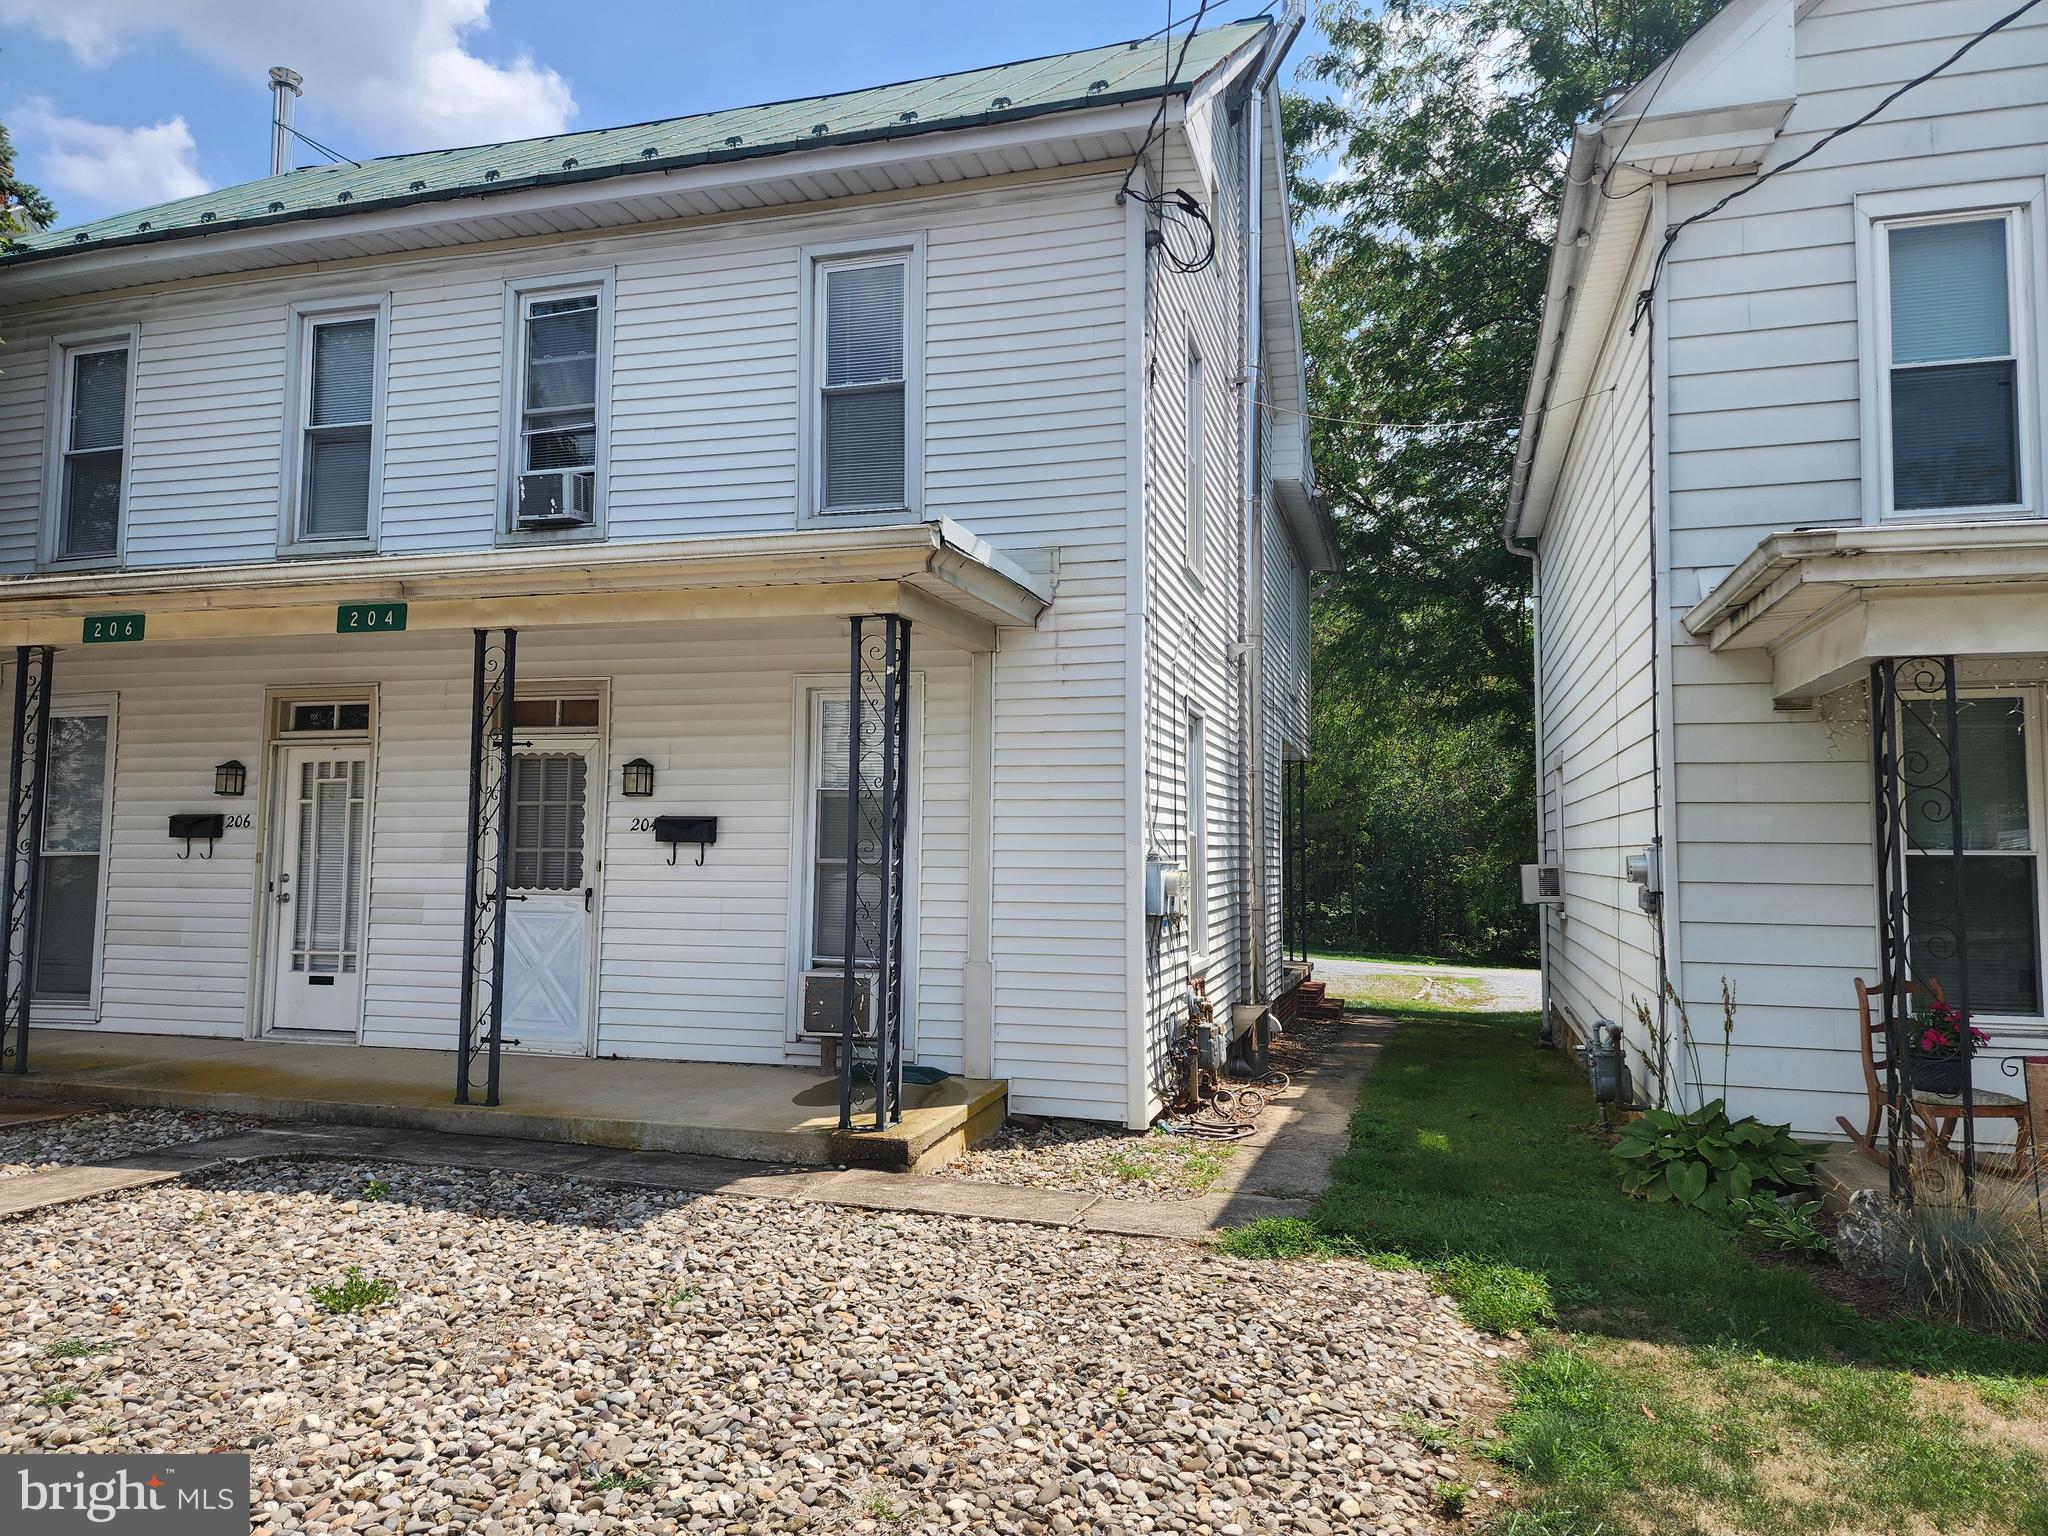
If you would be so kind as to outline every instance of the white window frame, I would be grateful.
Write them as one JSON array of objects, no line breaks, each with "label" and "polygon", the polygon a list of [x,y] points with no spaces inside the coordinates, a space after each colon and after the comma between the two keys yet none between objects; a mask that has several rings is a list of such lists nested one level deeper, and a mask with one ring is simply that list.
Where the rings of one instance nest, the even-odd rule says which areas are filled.
[{"label": "white window frame", "polygon": [[1190,332],[1184,358],[1184,441],[1185,563],[1198,585],[1204,581],[1207,561],[1208,531],[1207,493],[1209,480],[1207,419],[1208,383],[1204,359],[1197,339]]},{"label": "white window frame", "polygon": [[[372,552],[378,547],[382,505],[389,338],[389,293],[295,304],[291,307],[286,376],[292,383],[286,394],[278,544],[280,554],[331,554],[341,552]],[[368,319],[375,323],[369,492],[365,531],[360,535],[313,537],[302,533],[300,523],[307,463],[306,440],[311,414],[313,332],[317,326]]]},{"label": "white window frame", "polygon": [[[613,386],[614,270],[607,268],[516,277],[505,283],[499,480],[494,538],[500,544],[579,542],[605,538],[608,501],[609,432]],[[518,530],[516,520],[524,398],[526,318],[530,304],[585,295],[597,297],[594,478],[592,520],[584,527]]]},{"label": "white window frame", "polygon": [[107,721],[107,746],[99,850],[99,871],[95,910],[95,931],[89,996],[83,1001],[30,998],[31,1024],[96,1024],[100,1020],[107,941],[107,922],[113,853],[111,841],[119,750],[118,693],[78,695],[52,701],[50,716],[104,715]]},{"label": "white window frame", "polygon": [[[52,337],[49,354],[49,420],[47,428],[44,508],[40,565],[59,569],[100,569],[118,567],[125,563],[133,471],[140,328],[132,325]],[[60,552],[67,445],[73,380],[72,363],[78,356],[126,348],[128,358],[123,420],[122,467],[115,547],[111,554],[66,556]]]},{"label": "white window frame", "polygon": [[[817,831],[814,787],[822,733],[819,722],[825,698],[846,698],[848,682],[845,672],[795,676],[793,683],[790,768],[791,800],[787,967],[786,1052],[792,1055],[806,1053],[816,1062],[815,1042],[802,1035],[803,979],[806,972],[822,967],[811,962],[816,896],[812,855]],[[904,866],[907,885],[903,893],[903,984],[902,1013],[906,1058],[916,1042],[919,965],[922,767],[924,734],[924,673],[913,668],[911,676]]]},{"label": "white window frame", "polygon": [[1209,866],[1208,766],[1209,758],[1206,717],[1192,706],[1185,712],[1183,737],[1185,810],[1186,926],[1191,968],[1205,969],[1210,956],[1212,938],[1208,902]]},{"label": "white window frame", "polygon": [[[1963,521],[2034,516],[2039,508],[2044,402],[2048,402],[2048,362],[2039,343],[2038,318],[2048,311],[2048,273],[2041,254],[2048,251],[2048,223],[2044,223],[2044,180],[2039,177],[1858,195],[1854,204],[1859,303],[1858,349],[1861,390],[1861,498],[1864,523]],[[2019,499],[2010,503],[1969,507],[1894,510],[1892,458],[1889,233],[1893,228],[2002,218],[2006,221],[2010,327],[2015,367],[2015,406]]]},{"label": "white window frame", "polygon": [[[797,520],[800,525],[860,526],[920,520],[924,505],[924,389],[926,316],[925,233],[909,230],[855,240],[803,246],[800,256],[799,415],[800,422],[797,483]],[[824,511],[824,396],[827,284],[824,276],[834,268],[877,265],[899,261],[905,269],[904,300],[904,427],[905,461],[903,506]]]},{"label": "white window frame", "polygon": [[[2048,693],[2040,684],[2000,686],[1964,685],[1957,689],[1958,699],[2005,699],[2017,696],[2022,702],[2026,747],[2025,775],[2028,792],[2028,837],[2034,863],[2037,984],[2044,1012],[2032,1015],[1973,1012],[1972,1022],[1993,1035],[1995,1044],[2033,1044],[2048,1038],[2048,846],[2044,846],[2044,830],[2048,830],[2048,749],[2043,749],[2042,728]],[[2015,853],[1979,849],[1975,856],[2013,858]],[[1906,850],[1904,858],[1949,857],[1947,853],[1917,853]],[[1939,695],[1908,695],[1914,700],[1935,700]],[[1897,722],[1894,729],[1903,730],[1903,722]]]}]

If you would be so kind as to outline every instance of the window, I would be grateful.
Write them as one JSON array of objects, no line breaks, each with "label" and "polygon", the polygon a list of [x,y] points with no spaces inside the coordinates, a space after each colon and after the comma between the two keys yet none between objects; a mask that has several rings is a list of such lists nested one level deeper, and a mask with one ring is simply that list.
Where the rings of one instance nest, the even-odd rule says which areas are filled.
[{"label": "window", "polygon": [[804,254],[809,296],[806,317],[805,388],[809,395],[801,472],[801,508],[806,514],[883,516],[917,511],[922,500],[922,244],[915,238],[889,244],[807,250]]},{"label": "window", "polygon": [[574,890],[584,887],[584,840],[588,760],[582,752],[560,753],[520,753],[513,755],[511,809],[512,849],[510,885],[517,890]]},{"label": "window", "polygon": [[1187,824],[1186,879],[1185,905],[1191,957],[1199,961],[1208,955],[1210,944],[1208,896],[1205,721],[1199,714],[1188,715],[1185,759]]},{"label": "window", "polygon": [[2013,508],[2027,501],[2024,412],[2027,408],[2024,309],[2017,281],[2020,224],[2013,213],[1891,223],[1882,227],[1886,376],[1882,381],[1889,429],[1888,460],[1890,493],[1885,512],[1912,513]]},{"label": "window", "polygon": [[595,730],[601,721],[601,702],[597,696],[561,696],[529,697],[523,696],[515,701],[513,720],[515,728],[530,729]]},{"label": "window", "polygon": [[[848,816],[851,797],[848,785],[849,722],[851,713],[847,699],[821,692],[813,695],[810,776],[812,839],[810,953],[807,962],[813,965],[843,965],[845,956]],[[861,805],[863,850],[859,874],[856,963],[878,964],[880,956],[880,865],[867,860],[879,857],[874,830],[880,828],[881,806],[870,798]],[[862,780],[878,786],[881,778],[881,746],[878,732],[872,741],[863,738]]]},{"label": "window", "polygon": [[[1957,705],[1958,758],[1961,783],[1963,849],[1968,862],[1966,927],[1970,1006],[1974,1014],[2032,1017],[2043,1014],[2041,971],[2040,844],[2036,829],[2036,695],[2030,691],[1959,698]],[[1938,795],[1905,794],[1907,912],[1948,913],[1955,909],[1954,833]],[[1946,762],[1946,718],[1941,700],[1909,699],[1902,704],[1905,752],[1933,763]],[[1914,945],[1916,963],[1939,980],[1950,998],[1959,996],[1955,960],[1945,944],[1930,940]]]},{"label": "window", "polygon": [[131,346],[121,343],[72,347],[62,354],[63,383],[56,515],[52,541],[53,556],[58,560],[113,559],[119,551],[124,491]]},{"label": "window", "polygon": [[369,700],[330,699],[317,701],[282,701],[278,707],[278,730],[280,734],[307,735],[336,733],[361,734],[370,731],[371,707]]},{"label": "window", "polygon": [[371,512],[377,475],[376,402],[379,367],[378,316],[358,313],[340,316],[318,315],[303,318],[300,344],[302,355],[296,539],[306,541],[367,538],[371,530]]},{"label": "window", "polygon": [[611,299],[609,277],[551,278],[543,285],[508,288],[507,435],[509,526],[513,532],[569,534],[597,529],[602,523],[608,422]]},{"label": "window", "polygon": [[38,873],[37,947],[32,993],[37,1002],[89,1006],[93,997],[112,729],[109,711],[98,709],[53,713],[49,722],[48,779]]},{"label": "window", "polygon": [[1191,344],[1187,361],[1185,410],[1186,414],[1186,557],[1189,568],[1199,576],[1203,571],[1206,552],[1206,399],[1202,360]]}]

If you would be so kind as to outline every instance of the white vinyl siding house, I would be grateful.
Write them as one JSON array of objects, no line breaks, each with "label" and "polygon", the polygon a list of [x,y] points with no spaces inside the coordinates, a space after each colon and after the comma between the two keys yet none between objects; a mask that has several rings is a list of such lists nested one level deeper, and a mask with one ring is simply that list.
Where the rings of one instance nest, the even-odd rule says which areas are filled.
[{"label": "white vinyl siding house", "polygon": [[[1087,88],[1136,68],[1123,44],[1042,71],[1074,94],[962,126],[934,117],[944,83],[914,83],[873,107],[888,127],[920,101],[938,126],[724,159],[642,170],[636,146],[614,176],[431,200],[317,219],[263,214],[330,185],[316,169],[202,199],[252,211],[169,239],[164,209],[0,260],[0,622],[22,647],[50,647],[64,740],[104,719],[106,776],[94,791],[81,738],[50,777],[77,812],[42,864],[53,910],[100,913],[46,958],[38,1026],[450,1049],[460,1005],[473,631],[518,631],[510,821],[515,1050],[779,1065],[819,1060],[804,1027],[805,983],[843,944],[849,619],[900,614],[911,626],[904,1015],[911,1061],[1007,1082],[1013,1108],[1141,1124],[1153,1116],[1188,934],[1144,917],[1145,852],[1183,858],[1184,826],[1134,827],[1182,793],[1190,708],[1204,719],[1211,994],[1248,1028],[1283,980],[1243,965],[1245,915],[1280,899],[1248,893],[1236,644],[1250,605],[1272,632],[1306,636],[1309,572],[1329,563],[1328,527],[1297,454],[1284,495],[1256,468],[1251,502],[1269,590],[1247,606],[1237,584],[1246,510],[1240,392],[1221,383],[1243,351],[1245,249],[1232,192],[1215,195],[1216,267],[1184,281],[1147,250],[1143,206],[1117,196],[1160,100],[1157,50],[1121,94]],[[1201,34],[1138,184],[1195,174],[1184,115],[1209,137],[1215,175],[1243,183],[1249,86],[1279,31],[1258,21]],[[1267,291],[1268,370],[1299,380],[1290,294]],[[145,615],[140,643],[81,644],[85,617]],[[651,831],[659,816],[717,820],[716,842],[663,846]],[[191,856],[166,819],[218,810],[226,830]],[[1183,492],[1198,496],[1208,535],[1190,570]],[[492,146],[500,161],[575,159],[552,144]],[[1305,643],[1263,685],[1305,688]],[[1285,216],[1266,222],[1267,264],[1287,265]],[[242,764],[246,793],[216,797],[217,769]],[[1256,172],[1277,199],[1276,125]],[[381,617],[352,632],[336,609],[354,600]],[[628,764],[651,771],[651,794],[625,789]],[[1175,360],[1155,383],[1142,366],[1157,348]]]},{"label": "white vinyl siding house", "polygon": [[[1989,3],[1735,0],[1606,118],[1580,132],[1573,166],[1610,194],[1566,200],[1549,313],[1571,309],[1532,386],[1508,530],[1537,556],[1540,857],[1561,865],[1564,899],[1541,914],[1551,1017],[1581,1037],[1603,1018],[1625,1027],[1639,1085],[1653,1072],[1656,1020],[1676,1039],[1682,1004],[1719,1093],[1723,981],[1738,1000],[1726,1071],[1736,1107],[1820,1135],[1864,1102],[1853,980],[1879,977],[1877,824],[1869,683],[1877,660],[1955,656],[1966,738],[1963,768],[1972,889],[1973,1013],[1994,1038],[1977,1070],[1981,1089],[2010,1089],[1995,1060],[2048,1042],[2039,990],[2042,635],[2024,617],[2042,609],[2030,553],[2043,533],[2042,143],[2048,94],[2027,64],[2048,32],[2030,15],[1802,163],[1793,160],[2004,14]],[[1624,861],[1661,843],[1662,912],[1645,912]],[[1935,880],[1930,828],[1906,827],[1908,885]],[[1653,268],[1666,229],[1680,226],[1659,273]]]}]

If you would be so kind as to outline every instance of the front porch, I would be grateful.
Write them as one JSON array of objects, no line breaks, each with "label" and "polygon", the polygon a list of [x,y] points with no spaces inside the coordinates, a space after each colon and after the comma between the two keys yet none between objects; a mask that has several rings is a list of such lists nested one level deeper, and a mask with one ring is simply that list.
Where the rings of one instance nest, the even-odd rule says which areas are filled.
[{"label": "front porch", "polygon": [[165,1036],[120,1035],[41,1027],[34,1034],[35,1067],[28,1076],[0,1072],[0,1097],[197,1110],[299,1122],[438,1131],[612,1148],[684,1153],[803,1166],[841,1165],[899,1171],[943,1163],[998,1127],[1007,1113],[1003,1082],[953,1076],[929,1085],[905,1083],[901,1120],[885,1129],[839,1130],[839,1078],[804,1068],[716,1063],[505,1055],[497,1107],[452,1103],[455,1052]]}]

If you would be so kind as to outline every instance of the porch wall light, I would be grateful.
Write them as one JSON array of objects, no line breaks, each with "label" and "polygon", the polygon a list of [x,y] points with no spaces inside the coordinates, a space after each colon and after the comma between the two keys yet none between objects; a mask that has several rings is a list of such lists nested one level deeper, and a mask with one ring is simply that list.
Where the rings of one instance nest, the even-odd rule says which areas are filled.
[{"label": "porch wall light", "polygon": [[246,768],[240,761],[230,760],[217,765],[215,772],[214,792],[217,796],[238,797],[244,794],[246,786]]},{"label": "porch wall light", "polygon": [[646,758],[636,758],[624,763],[622,773],[622,794],[628,797],[650,797],[654,792],[654,767]]}]

